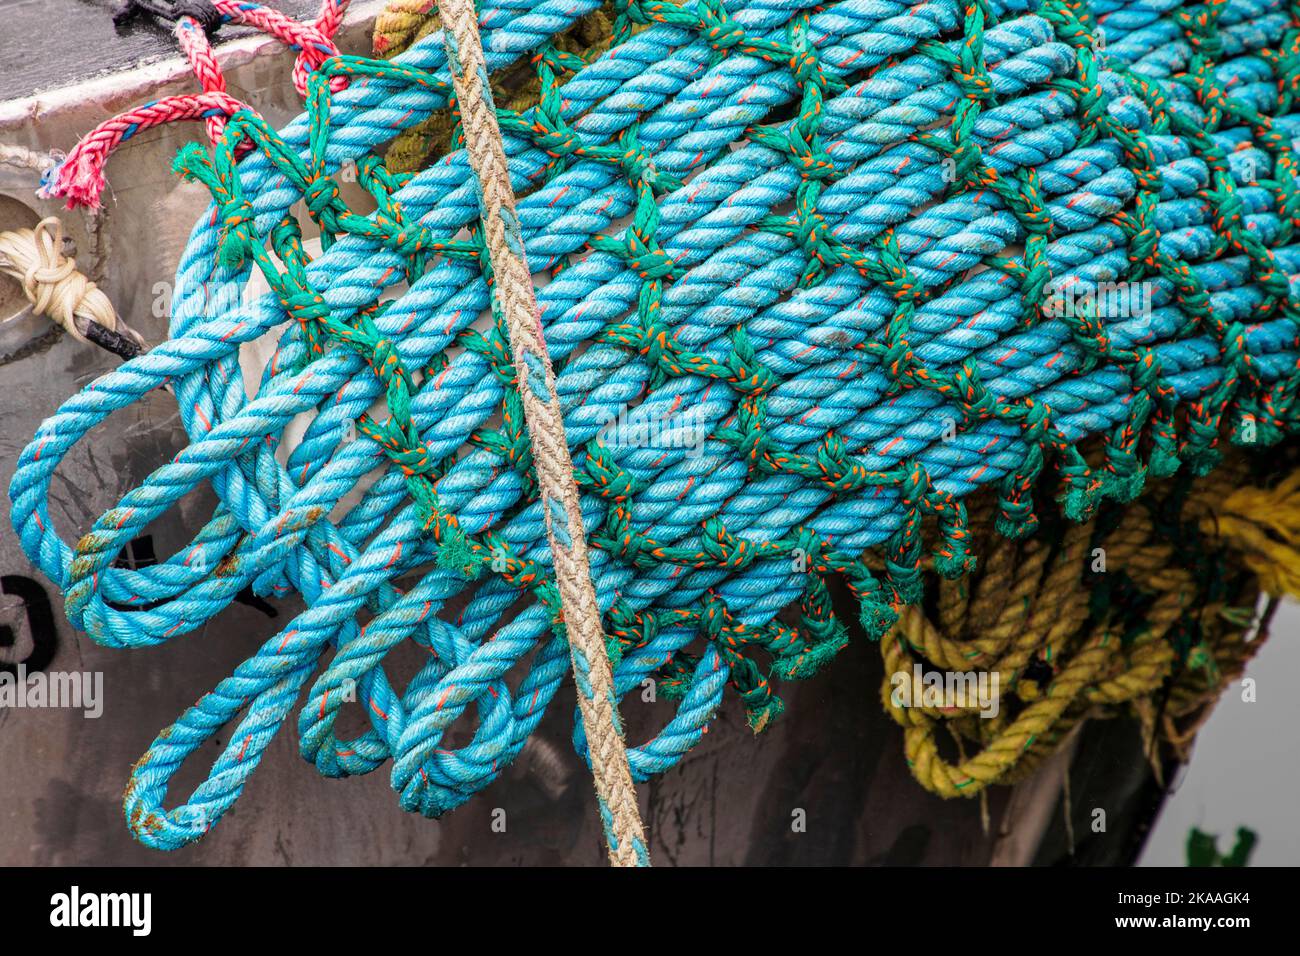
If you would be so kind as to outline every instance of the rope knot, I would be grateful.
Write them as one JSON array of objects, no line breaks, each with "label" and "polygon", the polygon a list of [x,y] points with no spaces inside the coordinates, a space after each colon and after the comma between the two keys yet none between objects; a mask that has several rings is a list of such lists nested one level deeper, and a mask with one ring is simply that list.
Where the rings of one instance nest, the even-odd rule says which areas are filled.
[{"label": "rope knot", "polygon": [[828,433],[818,448],[815,457],[817,466],[820,471],[823,483],[839,494],[850,493],[866,486],[869,479],[868,471],[857,459],[847,453],[843,440],[836,433]]},{"label": "rope knot", "polygon": [[643,549],[658,547],[644,535],[634,531],[631,521],[631,515],[627,508],[620,504],[611,508],[606,517],[605,529],[594,537],[594,541],[604,550],[616,557],[630,564],[641,566],[655,563],[650,556],[642,554]]},{"label": "rope knot", "polygon": [[96,343],[127,357],[131,348],[142,351],[145,343],[141,337],[119,320],[111,302],[92,280],[78,270],[75,260],[64,256],[63,225],[56,216],[43,219],[35,228],[0,233],[0,273],[7,273],[18,280],[35,313],[46,316],[78,340],[84,342],[92,335]]},{"label": "rope knot", "polygon": [[1205,4],[1186,9],[1177,10],[1174,14],[1175,19],[1183,29],[1184,38],[1192,49],[1208,60],[1216,62],[1221,58],[1224,50],[1223,41],[1217,29],[1217,24],[1222,8],[1221,4]]},{"label": "rope knot", "polygon": [[744,30],[729,17],[719,0],[702,0],[699,4],[699,18],[704,27],[704,37],[713,49],[723,52],[746,42],[748,38]]},{"label": "rope knot", "polygon": [[727,530],[722,521],[716,518],[711,518],[703,525],[702,544],[703,551],[716,562],[716,567],[730,571],[738,571],[749,567],[757,557],[754,545],[746,539],[739,539]]},{"label": "rope knot", "polygon": [[728,357],[726,364],[731,373],[728,379],[737,389],[748,394],[761,394],[770,391],[776,384],[776,377],[771,371],[759,363],[749,338],[743,327],[738,327],[732,338],[733,351]]},{"label": "rope knot", "polygon": [[240,195],[230,195],[222,205],[220,256],[225,265],[236,266],[243,262],[254,242],[253,233],[255,221],[255,213],[251,204]]},{"label": "rope knot", "polygon": [[825,554],[828,546],[823,538],[812,529],[806,526],[800,526],[795,535],[794,551],[805,558],[805,568],[807,572],[824,573],[828,570],[825,563]]},{"label": "rope knot", "polygon": [[302,289],[292,293],[283,300],[283,305],[289,315],[304,326],[322,321],[330,316],[330,309],[322,296],[308,289]]},{"label": "rope knot", "polygon": [[761,395],[748,395],[737,404],[736,429],[723,429],[721,434],[730,440],[739,456],[745,460],[751,473],[766,465],[771,466],[770,450],[773,444],[765,429],[766,403]]},{"label": "rope knot", "polygon": [[577,480],[600,496],[618,502],[625,502],[642,487],[642,483],[615,462],[598,441],[592,440],[586,446],[587,457],[583,468],[576,473]]},{"label": "rope knot", "polygon": [[305,184],[303,196],[306,207],[313,218],[319,220],[334,209],[340,198],[338,185],[332,177],[326,176],[316,176]]}]

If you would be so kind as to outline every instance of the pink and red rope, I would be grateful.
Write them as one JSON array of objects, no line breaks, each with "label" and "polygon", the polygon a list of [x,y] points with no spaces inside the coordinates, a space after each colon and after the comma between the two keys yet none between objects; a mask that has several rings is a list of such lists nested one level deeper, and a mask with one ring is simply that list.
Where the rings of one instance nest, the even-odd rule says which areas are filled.
[{"label": "pink and red rope", "polygon": [[[143,130],[179,121],[204,120],[208,137],[214,143],[222,135],[227,118],[242,110],[253,110],[249,105],[229,94],[211,44],[201,24],[190,16],[181,16],[174,32],[203,92],[170,96],[121,114],[99,125],[84,137],[66,157],[46,195],[67,197],[69,208],[98,205],[106,184],[104,170],[111,153],[123,142]],[[350,0],[322,0],[321,8],[313,23],[301,23],[278,11],[244,0],[211,0],[223,21],[255,27],[298,51],[292,75],[296,90],[305,98],[309,73],[330,57],[339,53],[332,39],[341,24]],[[334,77],[330,86],[336,92],[348,85],[347,77]]]}]

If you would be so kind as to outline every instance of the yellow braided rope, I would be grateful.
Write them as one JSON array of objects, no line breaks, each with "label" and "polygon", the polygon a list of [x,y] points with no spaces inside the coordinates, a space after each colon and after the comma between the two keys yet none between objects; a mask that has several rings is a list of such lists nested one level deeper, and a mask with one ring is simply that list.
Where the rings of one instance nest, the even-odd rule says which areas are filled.
[{"label": "yellow braided rope", "polygon": [[[450,109],[443,109],[397,136],[385,152],[385,167],[393,172],[412,172],[420,170],[451,150],[456,134],[456,118]],[[396,56],[441,26],[434,0],[392,0],[376,19],[372,41],[375,54],[387,58]],[[598,9],[582,17],[567,30],[555,36],[553,41],[558,49],[593,59],[608,48],[613,36],[613,23],[603,10]],[[540,83],[528,62],[522,62],[499,72],[490,79],[494,101],[518,113],[537,105],[540,98]]]},{"label": "yellow braided rope", "polygon": [[435,0],[391,0],[377,16],[373,27],[372,44],[375,54],[391,58],[409,48],[414,42],[433,30],[439,22]]},{"label": "yellow braided rope", "polygon": [[[987,557],[979,573],[956,580],[939,580],[932,610],[908,606],[880,645],[885,668],[881,697],[887,711],[904,730],[904,754],[916,779],[941,797],[976,795],[993,783],[1016,783],[1052,753],[1083,718],[1126,707],[1138,717],[1155,756],[1157,737],[1181,760],[1224,687],[1239,675],[1261,640],[1248,641],[1257,593],[1300,593],[1300,470],[1270,489],[1247,485],[1245,459],[1237,457],[1195,486],[1183,510],[1214,546],[1228,549],[1257,579],[1233,597],[1235,608],[1221,603],[1203,606],[1192,573],[1177,565],[1174,546],[1159,534],[1143,502],[1135,502],[1100,540],[1096,522],[1064,528],[1056,547],[1044,536],[1019,544],[1003,541],[985,550]],[[918,664],[927,671],[984,673],[1000,692],[997,715],[980,717],[980,702],[944,700],[942,707],[899,697],[895,675],[911,675]],[[1095,555],[1104,556],[1106,574],[1122,573],[1151,600],[1143,614],[1143,631],[1125,644],[1117,622],[1108,616],[1089,628],[1090,570]],[[1190,614],[1197,616],[1202,641],[1180,666],[1173,639],[1176,627]],[[987,528],[991,508],[972,506],[972,527]],[[955,760],[944,756],[947,735],[956,741]],[[1031,664],[1038,670],[1038,680],[1024,676]],[[1043,670],[1051,677],[1040,687]]]},{"label": "yellow braided rope", "polygon": [[1201,522],[1203,531],[1231,543],[1242,555],[1244,564],[1259,577],[1262,589],[1271,594],[1300,593],[1300,551],[1296,548],[1300,539],[1300,470],[1286,478],[1274,489],[1242,487],[1231,493],[1218,509],[1206,515]]}]

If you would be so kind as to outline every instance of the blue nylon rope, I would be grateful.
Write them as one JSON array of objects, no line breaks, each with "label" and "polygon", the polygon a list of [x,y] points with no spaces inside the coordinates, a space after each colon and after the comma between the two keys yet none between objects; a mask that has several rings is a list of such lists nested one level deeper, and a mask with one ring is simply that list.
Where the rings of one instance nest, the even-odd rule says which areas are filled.
[{"label": "blue nylon rope", "polygon": [[[261,594],[299,593],[308,607],[156,740],[134,775],[126,810],[139,838],[172,849],[202,836],[232,804],[306,686],[298,721],[301,754],[328,776],[368,773],[387,763],[403,808],[438,816],[488,785],[525,745],[567,673],[567,648],[537,604],[500,624],[520,593],[498,577],[480,582],[453,623],[436,612],[468,591],[463,578],[439,567],[399,473],[384,472],[337,521],[327,517],[383,459],[373,440],[340,438],[383,389],[358,355],[335,349],[307,364],[306,338],[272,295],[243,303],[249,272],[219,265],[215,210],[197,223],[178,270],[169,342],[92,383],[43,424],[21,458],[11,488],[14,522],[28,556],[67,592],[68,619],[104,645],[130,647],[162,643],[209,623],[248,585]],[[790,72],[734,51],[722,57],[692,31],[652,24],[564,84],[564,116],[588,143],[610,143],[631,126],[660,173],[687,181],[660,199],[658,241],[682,272],[664,288],[662,314],[680,344],[722,362],[739,326],[779,382],[767,397],[769,434],[778,446],[810,454],[834,430],[871,470],[917,461],[940,490],[963,496],[1020,468],[1029,450],[1021,427],[992,419],[945,434],[954,414],[934,391],[891,392],[892,379],[853,347],[882,334],[896,300],[850,268],[799,288],[808,257],[797,240],[749,228],[793,202],[800,179],[785,155],[744,135],[800,93]],[[1022,327],[1018,289],[1000,272],[971,270],[1024,237],[996,195],[966,191],[949,198],[935,152],[905,137],[949,116],[960,91],[946,66],[915,50],[922,41],[954,42],[962,17],[954,3],[848,0],[816,10],[809,2],[736,1],[727,8],[750,35],[779,39],[802,10],[824,71],[849,83],[826,100],[819,133],[842,175],[824,189],[817,208],[840,241],[865,247],[891,227],[912,272],[926,287],[953,285],[917,309],[909,343],[925,365],[953,369],[970,360],[995,395],[1044,401],[1069,441],[1107,432],[1128,419],[1129,373],[1106,365],[1082,372],[1084,357],[1062,321]],[[717,382],[691,375],[658,381],[644,358],[593,337],[635,307],[643,280],[617,255],[581,250],[595,233],[618,233],[637,197],[618,169],[578,158],[547,179],[552,159],[530,142],[506,136],[528,260],[547,269],[582,253],[537,292],[575,454],[628,405],[632,421],[660,421],[688,407],[710,436],[735,415],[735,396]],[[1084,138],[1074,101],[1053,85],[1075,70],[1076,55],[1025,2],[995,3],[983,46],[997,102],[983,109],[973,134],[998,173],[1036,169],[1056,229],[1045,254],[1057,280],[1118,281],[1127,271],[1127,239],[1110,220],[1138,190],[1115,141]],[[889,540],[908,514],[894,487],[840,497],[789,474],[753,474],[730,447],[712,438],[695,450],[610,446],[616,464],[640,482],[631,510],[662,545],[694,545],[709,518],[749,540],[775,540],[805,527],[852,554]],[[122,545],[197,485],[209,481],[222,504],[188,546],[154,568],[80,567],[51,522],[45,502],[54,468],[86,432],[167,380],[174,389],[190,445],[122,500],[130,519],[95,531]],[[1163,247],[1192,264],[1219,313],[1245,323],[1264,298],[1243,255],[1209,260],[1216,232],[1198,193],[1209,182],[1206,164],[1183,139],[1155,129],[1146,106],[1106,71],[1107,111],[1151,142],[1164,185],[1156,217]],[[636,568],[594,549],[591,568],[602,608],[676,609],[720,599],[734,619],[760,627],[804,593],[805,576],[776,561],[739,569]],[[521,556],[548,564],[542,513],[517,472],[492,451],[477,448],[460,457],[438,484],[439,499],[469,533],[494,528]],[[489,305],[477,265],[438,261],[374,321],[411,369],[426,366]],[[464,350],[411,407],[432,459],[454,454],[499,410],[505,392],[485,356]],[[1166,280],[1154,277],[1152,313],[1107,321],[1114,345],[1154,344],[1168,384],[1184,402],[1205,394],[1222,378],[1220,346],[1208,333],[1176,338],[1186,321]],[[334,98],[327,161],[333,171],[446,105],[440,94],[365,77]],[[1288,29],[1285,3],[1233,0],[1220,19],[1219,84],[1264,112],[1277,100],[1271,67],[1257,55]],[[1107,33],[1107,64],[1163,81],[1186,65],[1187,46],[1168,14],[1181,4],[1104,0],[1093,6]],[[729,670],[708,644],[669,725],[628,754],[638,780],[669,769],[696,744],[720,705]],[[354,236],[337,242],[307,270],[336,319],[352,317],[402,270],[402,256]],[[477,219],[472,174],[460,150],[427,168],[395,195],[407,217],[448,239]],[[503,67],[597,6],[589,1],[483,6],[489,65]],[[1249,134],[1231,128],[1213,134],[1232,161],[1246,220],[1290,278],[1300,269],[1300,245],[1288,243],[1270,190],[1250,182],[1244,163],[1268,171],[1267,153],[1233,148]],[[256,152],[240,164],[240,179],[264,235],[302,196]],[[1247,346],[1265,383],[1293,374],[1300,352],[1294,323],[1280,318],[1247,327]],[[617,692],[628,694],[698,635],[668,626],[616,664]],[[207,780],[177,809],[162,811],[169,781],[185,757],[239,718]],[[284,328],[256,396],[246,395],[238,363],[239,346]],[[430,650],[429,661],[400,693],[382,669],[383,653],[408,637]],[[372,725],[355,740],[338,740],[332,724],[352,687]],[[397,60],[446,76],[440,39],[431,36]],[[315,416],[284,466],[275,457],[283,428],[302,412]],[[444,734],[473,705],[477,722],[472,742],[450,749]],[[592,495],[582,501],[589,534],[603,526],[607,503]],[[1190,90],[1170,83],[1171,109],[1201,115]],[[306,118],[281,131],[290,147],[308,156]],[[1300,114],[1274,118],[1289,138],[1300,132]],[[418,582],[402,592],[393,583],[418,571]]]}]

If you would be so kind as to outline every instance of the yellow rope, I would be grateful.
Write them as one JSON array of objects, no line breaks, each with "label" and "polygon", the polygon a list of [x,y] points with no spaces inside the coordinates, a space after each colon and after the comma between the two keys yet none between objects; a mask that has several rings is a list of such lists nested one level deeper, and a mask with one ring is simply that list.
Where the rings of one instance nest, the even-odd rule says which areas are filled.
[{"label": "yellow rope", "polygon": [[[904,754],[916,779],[941,797],[975,796],[991,784],[1023,780],[1087,716],[1112,714],[1125,707],[1138,717],[1155,758],[1157,738],[1181,760],[1224,687],[1239,675],[1261,640],[1247,640],[1259,591],[1300,593],[1300,470],[1271,489],[1247,485],[1245,459],[1238,457],[1193,487],[1182,514],[1205,535],[1204,547],[1219,549],[1254,575],[1227,602],[1206,603],[1191,571],[1179,565],[1174,545],[1155,527],[1146,498],[1129,506],[1113,529],[1101,534],[1097,522],[1064,528],[1055,547],[1047,534],[1020,544],[1003,540],[988,549],[983,569],[956,581],[940,580],[929,607],[907,607],[880,646],[885,668],[881,697],[887,711],[904,730]],[[921,670],[983,674],[998,691],[997,714],[980,716],[984,703],[967,697],[938,706],[897,693],[898,683]],[[1109,611],[1098,619],[1090,614],[1094,561],[1104,559],[1104,575],[1123,574],[1150,602],[1142,608],[1139,632],[1124,639],[1135,623]],[[1174,639],[1189,615],[1196,618],[1201,641],[1180,659]],[[972,523],[986,529],[991,507],[972,506]],[[958,746],[947,756],[949,735]]]},{"label": "yellow rope", "polygon": [[437,27],[439,20],[437,15],[436,0],[391,0],[377,16],[372,33],[372,44],[375,54],[386,57],[392,57],[406,50],[415,42]]},{"label": "yellow rope", "polygon": [[[386,151],[384,163],[391,172],[413,172],[425,168],[434,160],[448,153],[456,143],[456,115],[449,109],[443,109],[397,136]],[[392,0],[376,20],[373,33],[373,47],[376,55],[390,59],[441,27],[435,3],[430,0]],[[558,49],[593,60],[608,48],[613,34],[613,22],[602,8],[581,17],[567,30],[555,36],[553,41]],[[538,104],[540,97],[540,83],[528,62],[522,61],[496,73],[490,79],[495,103],[521,113]]]},{"label": "yellow rope", "polygon": [[1232,491],[1219,509],[1207,514],[1201,521],[1202,529],[1228,543],[1242,554],[1245,565],[1259,577],[1262,589],[1271,594],[1300,594],[1300,471],[1296,471],[1271,490],[1248,486]]}]

